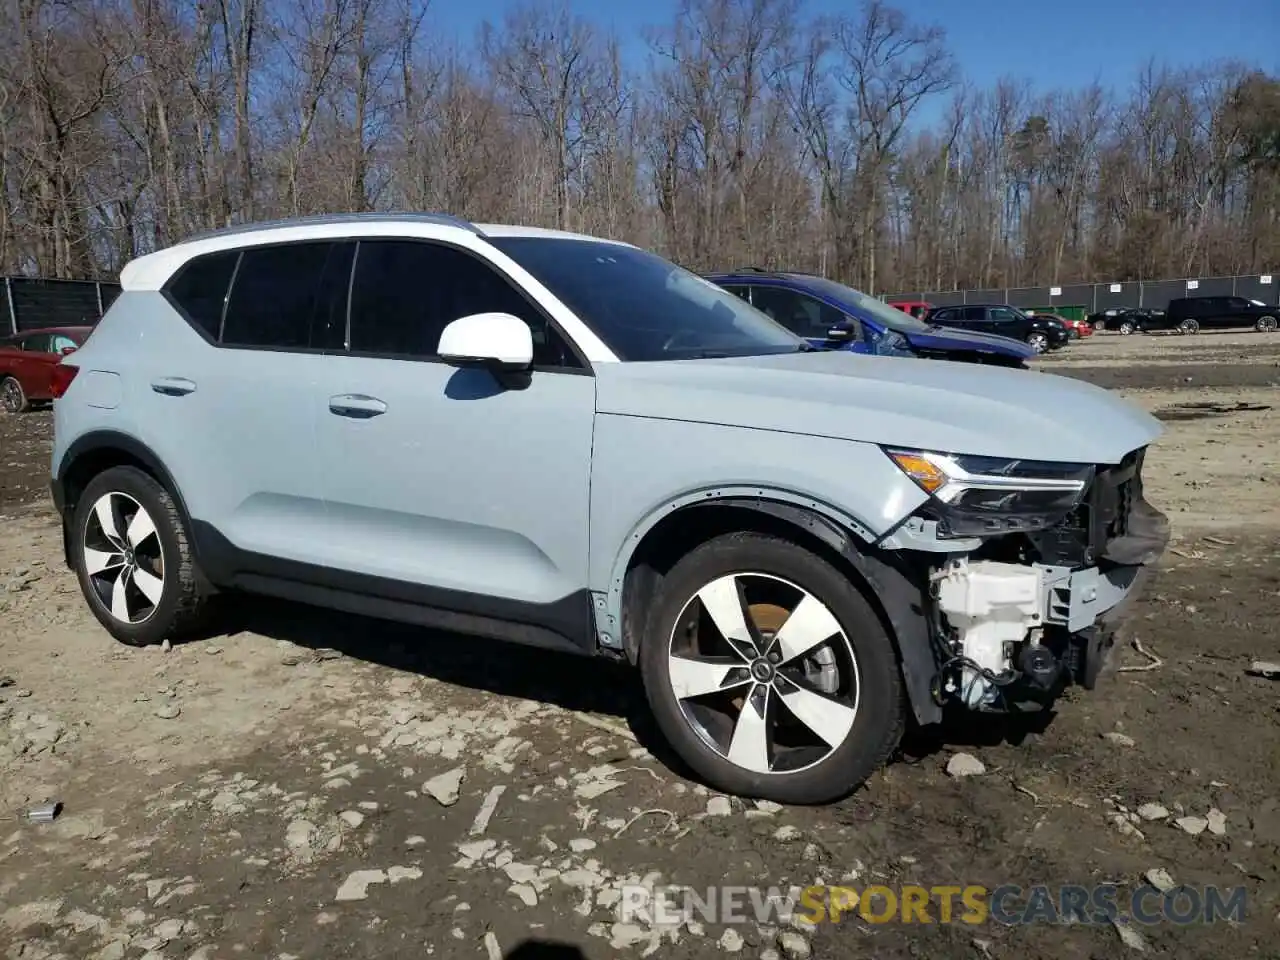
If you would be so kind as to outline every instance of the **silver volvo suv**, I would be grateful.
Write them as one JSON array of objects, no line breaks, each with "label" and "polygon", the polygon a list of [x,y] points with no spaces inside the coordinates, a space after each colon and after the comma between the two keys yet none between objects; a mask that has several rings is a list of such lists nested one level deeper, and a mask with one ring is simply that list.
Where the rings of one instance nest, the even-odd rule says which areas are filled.
[{"label": "silver volvo suv", "polygon": [[85,344],[58,367],[51,490],[64,522],[66,554],[94,614],[116,640],[142,646],[194,629],[218,592],[246,591],[638,665],[659,727],[693,771],[722,791],[792,803],[827,802],[854,789],[889,757],[907,723],[942,723],[945,706],[994,712],[1049,705],[1067,685],[1094,686],[1126,603],[1167,542],[1167,520],[1142,497],[1142,456],[1161,428],[1149,415],[1099,388],[1036,372],[818,350],[733,295],[653,254],[624,243],[533,228],[474,224],[446,216],[377,214],[310,218],[215,231],[132,261],[121,273],[122,292]]}]

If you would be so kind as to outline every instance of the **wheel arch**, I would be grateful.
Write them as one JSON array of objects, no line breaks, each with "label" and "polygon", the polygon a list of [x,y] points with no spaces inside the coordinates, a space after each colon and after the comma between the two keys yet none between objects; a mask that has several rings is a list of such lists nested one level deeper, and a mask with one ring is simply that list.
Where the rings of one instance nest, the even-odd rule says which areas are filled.
[{"label": "wheel arch", "polygon": [[[184,522],[190,527],[190,517],[180,490],[159,456],[147,445],[131,435],[112,430],[100,430],[84,434],[71,444],[60,459],[54,479],[55,497],[58,501],[63,518],[64,534],[69,532],[71,520],[80,496],[93,478],[106,470],[121,466],[132,466],[149,475],[172,496]],[[69,537],[64,535],[64,558],[70,566]]]},{"label": "wheel arch", "polygon": [[674,502],[634,532],[614,571],[607,602],[625,654],[635,664],[651,601],[665,571],[689,551],[721,534],[748,531],[777,536],[810,549],[845,573],[872,606],[893,643],[915,719],[922,725],[939,722],[942,713],[930,689],[937,669],[925,599],[904,558],[874,547],[875,535],[857,520],[815,502],[768,491],[713,493]]}]

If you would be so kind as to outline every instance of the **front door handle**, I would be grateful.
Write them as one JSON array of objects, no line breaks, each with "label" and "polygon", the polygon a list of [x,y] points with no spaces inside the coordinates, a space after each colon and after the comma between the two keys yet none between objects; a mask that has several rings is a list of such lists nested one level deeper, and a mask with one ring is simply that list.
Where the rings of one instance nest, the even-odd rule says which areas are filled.
[{"label": "front door handle", "polygon": [[386,412],[387,408],[386,403],[377,398],[361,394],[348,394],[330,397],[329,402],[329,411],[336,415],[362,419],[374,417]]},{"label": "front door handle", "polygon": [[164,377],[151,381],[151,388],[158,393],[170,396],[180,396],[189,394],[195,391],[197,385],[189,379],[177,377]]}]

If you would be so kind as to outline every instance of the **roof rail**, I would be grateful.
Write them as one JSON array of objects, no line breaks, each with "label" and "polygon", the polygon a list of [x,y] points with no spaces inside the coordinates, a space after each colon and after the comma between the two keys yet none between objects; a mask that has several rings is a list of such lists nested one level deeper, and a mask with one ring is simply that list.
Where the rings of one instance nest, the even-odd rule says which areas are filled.
[{"label": "roof rail", "polygon": [[190,235],[180,242],[191,242],[217,237],[249,233],[272,229],[313,225],[387,221],[418,222],[452,226],[483,236],[482,231],[471,222],[450,214],[429,212],[396,211],[392,212],[381,212],[335,213],[308,215],[264,221],[231,225]]}]

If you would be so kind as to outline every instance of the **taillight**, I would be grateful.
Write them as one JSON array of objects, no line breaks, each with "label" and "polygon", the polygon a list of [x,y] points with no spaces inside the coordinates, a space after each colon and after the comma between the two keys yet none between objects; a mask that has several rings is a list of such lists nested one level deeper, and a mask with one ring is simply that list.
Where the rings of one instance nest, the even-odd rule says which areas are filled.
[{"label": "taillight", "polygon": [[78,372],[79,367],[66,364],[59,364],[53,367],[51,379],[51,391],[54,399],[60,399],[67,391]]}]

